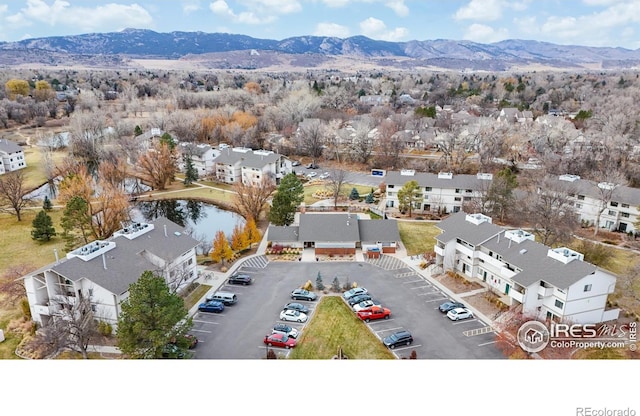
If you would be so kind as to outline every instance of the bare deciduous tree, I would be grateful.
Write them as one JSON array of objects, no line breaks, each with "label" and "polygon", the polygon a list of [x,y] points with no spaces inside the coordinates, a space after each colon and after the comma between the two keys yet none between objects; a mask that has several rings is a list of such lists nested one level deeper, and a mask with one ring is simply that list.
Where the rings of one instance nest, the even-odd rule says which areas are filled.
[{"label": "bare deciduous tree", "polygon": [[164,190],[169,182],[173,179],[177,170],[177,164],[176,166],[177,157],[174,150],[173,151],[167,143],[160,143],[144,154],[138,160],[138,164],[137,169],[139,174],[142,179],[150,184],[153,189]]},{"label": "bare deciduous tree", "polygon": [[8,212],[16,216],[18,221],[21,221],[21,212],[29,204],[30,200],[27,196],[29,192],[29,190],[25,188],[25,178],[23,170],[8,172],[0,177],[0,211]]},{"label": "bare deciduous tree", "polygon": [[234,185],[235,193],[233,197],[235,210],[246,219],[252,218],[257,221],[259,220],[261,215],[265,208],[268,199],[276,188],[273,179],[263,175],[259,184],[252,186],[239,182]]},{"label": "bare deciduous tree", "polygon": [[346,179],[347,171],[340,169],[332,169],[329,171],[330,175],[326,187],[331,194],[334,202],[334,210],[337,209],[337,204],[340,197],[342,193],[342,189]]}]

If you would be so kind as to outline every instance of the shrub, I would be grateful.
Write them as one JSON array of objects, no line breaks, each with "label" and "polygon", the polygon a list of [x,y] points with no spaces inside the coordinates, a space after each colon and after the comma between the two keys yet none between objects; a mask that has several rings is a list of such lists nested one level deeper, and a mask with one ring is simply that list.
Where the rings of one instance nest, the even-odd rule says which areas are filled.
[{"label": "shrub", "polygon": [[313,289],[313,285],[311,281],[309,280],[301,287],[304,289],[309,291]]},{"label": "shrub", "polygon": [[337,276],[335,276],[332,282],[331,289],[332,291],[336,292],[340,292],[341,290],[341,288],[339,280]]},{"label": "shrub", "polygon": [[99,320],[97,329],[100,334],[104,336],[109,336],[111,335],[113,330],[112,325],[104,321],[100,321]]},{"label": "shrub", "polygon": [[321,291],[325,289],[325,287],[322,280],[321,274],[319,271],[316,280],[316,288]]},{"label": "shrub", "polygon": [[20,304],[21,309],[24,316],[27,320],[31,320],[32,318],[29,304],[28,299],[25,298],[21,299]]}]

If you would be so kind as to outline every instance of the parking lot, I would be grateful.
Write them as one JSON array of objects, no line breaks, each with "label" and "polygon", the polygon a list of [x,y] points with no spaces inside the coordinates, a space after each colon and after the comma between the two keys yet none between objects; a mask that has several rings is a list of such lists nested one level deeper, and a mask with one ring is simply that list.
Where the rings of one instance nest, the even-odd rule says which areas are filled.
[{"label": "parking lot", "polygon": [[[194,352],[194,359],[260,359],[266,357],[267,349],[263,341],[264,337],[279,320],[279,314],[285,304],[291,302],[290,292],[309,280],[314,284],[319,271],[325,286],[329,287],[336,275],[342,285],[347,281],[368,289],[372,297],[391,310],[391,319],[372,321],[366,324],[379,339],[403,329],[412,332],[414,342],[410,346],[394,348],[393,353],[399,358],[407,358],[414,350],[418,359],[461,359],[502,358],[501,352],[495,348],[493,332],[486,332],[487,324],[476,318],[452,322],[437,307],[448,299],[439,289],[413,270],[396,261],[378,266],[372,264],[352,262],[319,263],[271,262],[264,267],[240,267],[239,272],[250,274],[254,279],[253,285],[223,285],[219,290],[236,293],[239,303],[228,307],[221,313],[196,313],[192,333],[201,340]],[[317,302],[295,301],[310,307],[309,320],[313,319],[314,308]],[[288,322],[288,324],[302,332],[298,338],[304,335],[304,323]],[[290,350],[272,347],[280,357],[286,357]]]}]

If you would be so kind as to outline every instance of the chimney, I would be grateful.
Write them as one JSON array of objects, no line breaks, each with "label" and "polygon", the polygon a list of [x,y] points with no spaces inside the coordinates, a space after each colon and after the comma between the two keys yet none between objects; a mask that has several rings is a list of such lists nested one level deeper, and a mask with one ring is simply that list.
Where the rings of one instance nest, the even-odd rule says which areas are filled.
[{"label": "chimney", "polygon": [[106,259],[104,252],[102,255],[103,265],[104,269],[107,270]]},{"label": "chimney", "polygon": [[167,227],[165,223],[164,228],[164,233],[165,237],[169,236],[167,234]]}]

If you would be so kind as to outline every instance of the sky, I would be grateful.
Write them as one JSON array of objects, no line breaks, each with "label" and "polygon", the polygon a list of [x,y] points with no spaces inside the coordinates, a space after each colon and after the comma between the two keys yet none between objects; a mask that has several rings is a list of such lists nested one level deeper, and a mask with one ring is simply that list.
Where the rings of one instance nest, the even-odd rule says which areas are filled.
[{"label": "sky", "polygon": [[117,31],[127,28],[149,29],[159,32],[186,31],[219,32],[248,35],[257,38],[281,40],[290,37],[308,35],[346,37],[362,35],[378,40],[399,41],[440,39],[467,40],[483,43],[491,43],[506,39],[528,39],[563,44],[624,47],[630,49],[640,49],[640,0],[344,0],[61,0],[0,0],[0,41],[15,41],[29,38]]}]

